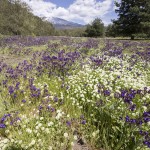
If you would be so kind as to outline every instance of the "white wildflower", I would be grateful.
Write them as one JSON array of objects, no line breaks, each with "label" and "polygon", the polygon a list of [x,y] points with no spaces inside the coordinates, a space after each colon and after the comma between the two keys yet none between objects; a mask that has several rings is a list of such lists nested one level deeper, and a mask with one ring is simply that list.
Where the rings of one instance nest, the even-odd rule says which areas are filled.
[{"label": "white wildflower", "polygon": [[32,130],[29,128],[27,128],[26,131],[28,133],[32,133]]},{"label": "white wildflower", "polygon": [[50,145],[48,150],[52,150],[52,145],[51,147]]},{"label": "white wildflower", "polygon": [[77,140],[78,139],[76,135],[74,136],[74,140]]},{"label": "white wildflower", "polygon": [[48,124],[48,126],[50,126],[54,125],[54,124],[51,120]]},{"label": "white wildflower", "polygon": [[37,142],[33,139],[30,144],[31,145],[33,145]]},{"label": "white wildflower", "polygon": [[68,133],[64,133],[64,137],[66,138],[70,137],[68,135]]},{"label": "white wildflower", "polygon": [[44,118],[45,117],[40,117],[40,120],[43,120]]}]

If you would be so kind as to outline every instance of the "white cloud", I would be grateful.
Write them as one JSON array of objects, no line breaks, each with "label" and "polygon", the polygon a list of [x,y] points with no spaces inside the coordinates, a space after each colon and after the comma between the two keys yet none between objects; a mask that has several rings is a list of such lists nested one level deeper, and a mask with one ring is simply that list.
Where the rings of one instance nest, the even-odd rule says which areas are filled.
[{"label": "white cloud", "polygon": [[55,17],[59,17],[68,16],[69,13],[68,10],[62,7],[58,7],[58,8],[53,9],[53,11],[51,15]]},{"label": "white cloud", "polygon": [[23,2],[27,3],[31,9],[32,9],[34,14],[38,16],[50,17],[54,9],[55,9],[58,7],[54,4],[49,2],[45,2],[42,0],[20,0]]},{"label": "white cloud", "polygon": [[34,14],[38,16],[49,17],[58,17],[71,21],[77,21],[77,20],[83,23],[90,23],[93,19],[98,17],[102,18],[103,22],[106,24],[107,24],[104,16],[105,16],[111,11],[113,11],[113,4],[114,0],[105,0],[101,1],[91,0],[76,0],[67,8],[59,7],[56,5],[50,2],[45,2],[42,0],[22,0],[20,1],[26,2],[33,11]]},{"label": "white cloud", "polygon": [[71,15],[69,16],[71,20],[75,19],[75,17],[77,17],[81,19],[82,18],[85,23],[89,23],[91,21],[95,18],[97,17],[101,17],[108,13],[112,7],[113,0],[105,0],[102,2],[98,2],[95,0],[76,0],[68,9]]}]

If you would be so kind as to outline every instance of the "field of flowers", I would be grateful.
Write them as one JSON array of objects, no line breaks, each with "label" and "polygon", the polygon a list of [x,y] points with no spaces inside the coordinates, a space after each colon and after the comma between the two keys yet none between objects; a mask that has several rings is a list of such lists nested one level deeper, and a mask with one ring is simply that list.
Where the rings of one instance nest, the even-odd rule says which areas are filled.
[{"label": "field of flowers", "polygon": [[146,150],[150,149],[150,41],[136,41],[101,39],[56,37],[19,37],[6,37],[0,40],[0,149],[3,150],[85,150]]}]

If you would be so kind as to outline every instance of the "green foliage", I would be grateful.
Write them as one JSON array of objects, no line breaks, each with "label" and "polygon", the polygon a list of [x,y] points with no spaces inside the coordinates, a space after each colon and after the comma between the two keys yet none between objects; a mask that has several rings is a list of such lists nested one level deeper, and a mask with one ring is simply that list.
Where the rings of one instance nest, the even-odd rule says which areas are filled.
[{"label": "green foliage", "polygon": [[101,19],[97,18],[92,22],[91,26],[90,24],[88,24],[86,29],[85,31],[86,33],[84,34],[88,37],[103,37],[104,35],[104,25]]},{"label": "green foliage", "polygon": [[116,24],[109,24],[106,28],[106,29],[105,33],[107,37],[116,37],[118,35],[116,26],[114,25]]},{"label": "green foliage", "polygon": [[21,1],[10,0],[12,1],[6,0],[1,0],[0,3],[0,33],[6,35],[52,35],[54,31],[53,25],[49,23],[44,21],[40,18],[32,14],[26,4],[19,2]]},{"label": "green foliage", "polygon": [[134,39],[135,34],[139,34],[144,33],[148,35],[146,36],[149,36],[150,28],[150,1],[148,0],[131,0],[133,1],[126,0],[122,0],[120,3],[116,2],[116,7],[117,5],[118,9],[116,9],[116,14],[117,12],[119,17],[118,20],[113,21],[117,27],[118,28],[118,32],[124,36],[130,36],[132,40],[133,39]]}]

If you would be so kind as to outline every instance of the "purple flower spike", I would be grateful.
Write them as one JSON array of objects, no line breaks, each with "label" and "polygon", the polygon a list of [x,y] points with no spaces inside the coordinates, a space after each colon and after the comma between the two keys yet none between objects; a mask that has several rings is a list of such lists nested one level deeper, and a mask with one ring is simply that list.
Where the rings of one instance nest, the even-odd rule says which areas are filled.
[{"label": "purple flower spike", "polygon": [[24,99],[21,101],[24,103],[26,103],[26,100]]},{"label": "purple flower spike", "polygon": [[7,125],[0,123],[0,128],[6,128],[6,126]]},{"label": "purple flower spike", "polygon": [[71,122],[70,121],[66,121],[67,126],[71,126]]},{"label": "purple flower spike", "polygon": [[83,120],[82,119],[81,124],[85,125],[86,124],[86,120]]}]

